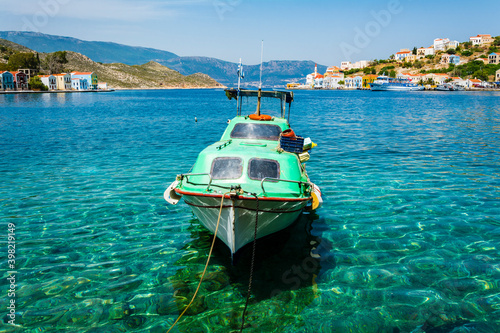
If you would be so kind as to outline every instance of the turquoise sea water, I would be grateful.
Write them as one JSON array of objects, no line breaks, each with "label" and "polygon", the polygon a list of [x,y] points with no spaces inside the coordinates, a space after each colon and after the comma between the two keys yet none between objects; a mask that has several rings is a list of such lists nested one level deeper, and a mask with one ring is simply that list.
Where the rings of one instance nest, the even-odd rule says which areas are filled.
[{"label": "turquoise sea water", "polygon": [[[291,125],[297,134],[311,137],[317,144],[307,165],[310,177],[323,191],[324,206],[314,213],[304,213],[292,227],[258,242],[253,290],[245,321],[248,332],[500,332],[500,93],[453,92],[378,93],[366,91],[298,91],[292,109]],[[235,115],[235,103],[227,101],[222,90],[164,90],[103,93],[20,95],[0,95],[0,217],[2,229],[0,297],[0,332],[165,332],[192,297],[210,248],[211,234],[201,227],[185,203],[168,207],[161,195],[177,174],[188,171],[203,147],[219,139],[229,118]],[[239,329],[248,284],[251,249],[245,248],[236,264],[231,266],[229,251],[219,241],[197,300],[175,328],[176,332],[229,332]],[[8,284],[7,234],[9,222],[16,225],[16,328],[7,324]]]}]

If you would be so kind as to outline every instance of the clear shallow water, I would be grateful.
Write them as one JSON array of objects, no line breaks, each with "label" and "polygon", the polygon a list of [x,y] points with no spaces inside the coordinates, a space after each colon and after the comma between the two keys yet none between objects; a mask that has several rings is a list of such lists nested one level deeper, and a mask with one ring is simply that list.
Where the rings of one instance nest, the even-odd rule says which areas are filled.
[{"label": "clear shallow water", "polygon": [[[500,93],[391,93],[315,91],[296,93],[291,122],[296,134],[310,136],[318,145],[307,165],[312,180],[322,188],[325,204],[315,214],[303,214],[291,228],[259,242],[252,300],[247,313],[248,332],[461,332],[495,332],[500,330]],[[211,235],[199,225],[187,205],[167,206],[161,195],[177,174],[188,171],[202,148],[218,139],[236,108],[220,91],[168,91],[123,91],[95,94],[0,95],[0,217],[6,236],[8,223],[16,223],[17,315],[18,331],[29,332],[165,332],[194,292],[210,247]],[[236,265],[231,265],[229,251],[219,242],[197,300],[175,329],[181,332],[229,332],[239,328],[245,300],[251,251],[245,249]],[[6,237],[2,237],[0,309],[7,308],[8,296]],[[0,331],[15,331],[3,322]]]}]

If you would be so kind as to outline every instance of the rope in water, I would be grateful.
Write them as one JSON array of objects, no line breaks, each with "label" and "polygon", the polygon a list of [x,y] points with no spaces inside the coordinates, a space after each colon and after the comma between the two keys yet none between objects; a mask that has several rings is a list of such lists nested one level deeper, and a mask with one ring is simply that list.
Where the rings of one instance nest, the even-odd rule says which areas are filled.
[{"label": "rope in water", "polygon": [[259,205],[259,201],[258,196],[254,193],[251,195],[255,196],[256,200],[256,212],[255,227],[253,245],[250,271],[249,282],[246,301],[244,309],[242,316],[242,321],[240,331],[240,333],[243,332],[245,319],[245,316],[249,301],[251,293],[251,288],[252,284],[254,267],[255,259],[256,243],[257,237],[258,221]]},{"label": "rope in water", "polygon": [[194,301],[195,297],[196,297],[199,290],[205,274],[210,260],[215,243],[222,212],[223,204],[225,196],[232,192],[227,192],[222,195],[219,213],[216,227],[212,243],[206,263],[201,277],[199,283],[193,296],[191,300],[187,306],[172,325],[167,332],[168,333],[172,330],[177,323],[187,311]]}]

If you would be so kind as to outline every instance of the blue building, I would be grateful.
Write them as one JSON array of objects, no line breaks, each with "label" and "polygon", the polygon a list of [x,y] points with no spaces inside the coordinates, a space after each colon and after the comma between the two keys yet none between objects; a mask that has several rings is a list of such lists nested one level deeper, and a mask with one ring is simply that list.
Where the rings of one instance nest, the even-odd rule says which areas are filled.
[{"label": "blue building", "polygon": [[458,65],[460,61],[460,56],[454,55],[450,55],[449,59],[449,63],[452,64]]},{"label": "blue building", "polygon": [[1,81],[1,90],[14,90],[15,86],[14,85],[14,78],[13,74],[7,71],[0,73],[1,78],[0,83]]}]

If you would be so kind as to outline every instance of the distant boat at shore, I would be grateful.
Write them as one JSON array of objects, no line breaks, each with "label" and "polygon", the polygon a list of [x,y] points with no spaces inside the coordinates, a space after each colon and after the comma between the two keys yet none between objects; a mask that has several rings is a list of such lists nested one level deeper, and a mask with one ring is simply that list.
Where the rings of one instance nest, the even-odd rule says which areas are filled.
[{"label": "distant boat at shore", "polygon": [[403,78],[392,78],[384,75],[378,77],[374,82],[370,84],[370,89],[373,91],[417,91],[424,90],[424,87],[411,82],[409,79]]}]

